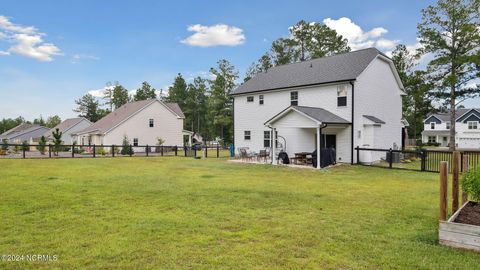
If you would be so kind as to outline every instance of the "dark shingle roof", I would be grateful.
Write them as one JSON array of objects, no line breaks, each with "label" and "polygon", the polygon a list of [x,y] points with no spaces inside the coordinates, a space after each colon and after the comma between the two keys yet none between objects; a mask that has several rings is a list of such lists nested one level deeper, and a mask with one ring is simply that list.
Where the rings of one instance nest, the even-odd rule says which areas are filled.
[{"label": "dark shingle roof", "polygon": [[[432,116],[434,116],[440,120],[444,122],[449,122],[450,120],[450,113],[448,112],[438,112],[440,113],[436,113],[428,115],[425,119],[427,119],[431,117]],[[461,108],[456,110],[456,116],[457,120],[459,118],[466,113],[471,110],[474,109],[480,112],[480,109],[476,108]]]},{"label": "dark shingle roof", "polygon": [[322,123],[333,123],[346,124],[350,124],[350,122],[326,110],[322,108],[313,107],[299,106],[291,106],[295,109]]},{"label": "dark shingle roof", "polygon": [[255,92],[299,86],[311,85],[334,82],[353,80],[357,78],[377,55],[383,54],[375,48],[370,48],[361,50],[320,58],[302,62],[278,66],[271,68],[266,72],[258,74],[234,90],[233,95]]},{"label": "dark shingle roof", "polygon": [[384,124],[386,123],[382,120],[374,116],[368,115],[364,115],[362,116],[377,124]]}]

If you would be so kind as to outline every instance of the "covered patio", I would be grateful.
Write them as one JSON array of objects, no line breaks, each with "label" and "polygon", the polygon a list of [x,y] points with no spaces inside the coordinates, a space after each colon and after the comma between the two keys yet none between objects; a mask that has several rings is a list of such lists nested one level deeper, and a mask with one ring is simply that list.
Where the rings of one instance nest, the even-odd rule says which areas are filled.
[{"label": "covered patio", "polygon": [[[272,164],[278,164],[278,155],[283,152],[294,158],[294,160],[307,158],[310,153],[312,161],[322,161],[322,150],[331,149],[335,153],[334,162],[348,162],[350,158],[351,138],[351,122],[322,108],[299,106],[290,106],[265,122],[265,126],[269,127],[275,136],[271,136],[276,143],[272,143]],[[321,169],[321,162],[316,162],[316,167]],[[309,162],[301,162],[307,165]]]}]

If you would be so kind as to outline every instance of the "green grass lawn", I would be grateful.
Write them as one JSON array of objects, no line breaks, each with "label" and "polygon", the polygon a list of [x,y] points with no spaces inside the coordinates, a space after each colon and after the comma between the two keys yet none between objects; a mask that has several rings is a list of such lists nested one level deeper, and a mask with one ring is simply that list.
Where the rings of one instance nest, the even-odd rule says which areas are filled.
[{"label": "green grass lawn", "polygon": [[156,158],[117,158],[30,160],[0,160],[0,254],[40,254],[59,255],[56,262],[0,262],[0,269],[67,269],[219,269],[280,269],[479,269],[480,255],[440,246],[438,242],[438,174],[345,165],[325,171],[320,171],[260,165],[231,164],[222,159],[195,160],[191,158],[170,157]]}]

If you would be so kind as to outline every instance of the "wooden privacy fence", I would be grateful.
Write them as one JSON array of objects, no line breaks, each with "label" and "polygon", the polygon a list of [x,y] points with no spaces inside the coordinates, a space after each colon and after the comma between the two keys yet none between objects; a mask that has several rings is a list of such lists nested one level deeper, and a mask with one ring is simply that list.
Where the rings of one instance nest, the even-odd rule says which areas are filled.
[{"label": "wooden privacy fence", "polygon": [[216,158],[229,156],[225,152],[225,148],[218,145],[214,147],[198,146],[190,146],[138,145],[131,145],[126,146],[120,145],[79,145],[75,144],[65,145],[58,145],[48,144],[44,145],[32,144],[4,144],[0,143],[0,158],[45,158],[68,157],[73,158],[90,157],[94,158],[96,157],[143,156],[147,157],[152,156],[172,156],[195,157],[216,157]]},{"label": "wooden privacy fence", "polygon": [[[369,152],[380,153],[381,157],[380,162],[375,162],[367,165],[390,168],[401,169],[405,169],[430,172],[440,172],[440,162],[445,160],[448,164],[452,164],[453,155],[453,151],[425,150],[397,150],[389,149],[367,148],[356,147],[357,164],[361,164],[366,165],[362,161],[362,157],[361,153],[367,151]],[[467,162],[461,162],[459,168],[460,172],[464,172],[464,165],[466,164],[471,168],[477,168],[480,164],[480,151],[459,151],[459,159],[463,160],[464,156],[468,156]],[[448,166],[449,173],[453,173],[453,166]],[[400,161],[396,162],[395,161],[394,155],[398,155]]]}]

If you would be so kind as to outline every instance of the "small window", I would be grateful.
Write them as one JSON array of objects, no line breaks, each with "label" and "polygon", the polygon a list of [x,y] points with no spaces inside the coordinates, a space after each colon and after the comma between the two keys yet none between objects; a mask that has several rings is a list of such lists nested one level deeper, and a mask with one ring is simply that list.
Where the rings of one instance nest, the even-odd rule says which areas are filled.
[{"label": "small window", "polygon": [[259,105],[263,105],[264,103],[264,96],[263,95],[259,95]]},{"label": "small window", "polygon": [[154,127],[154,119],[149,119],[149,127]]},{"label": "small window", "polygon": [[271,139],[271,132],[269,131],[264,131],[264,147],[270,147]]},{"label": "small window", "polygon": [[252,96],[247,96],[247,102],[254,102],[254,97]]},{"label": "small window", "polygon": [[244,131],[244,140],[250,140],[251,138],[251,131]]},{"label": "small window", "polygon": [[428,142],[431,143],[436,143],[436,136],[428,136]]},{"label": "small window", "polygon": [[468,126],[469,131],[470,130],[477,129],[478,125],[478,122],[476,121],[469,121],[467,122]]},{"label": "small window", "polygon": [[138,138],[134,138],[133,141],[133,146],[138,146]]},{"label": "small window", "polygon": [[338,107],[342,107],[347,106],[347,92],[348,94],[347,86],[345,85],[339,85],[337,88],[337,105]]},{"label": "small window", "polygon": [[430,125],[430,129],[434,130],[435,128],[436,123],[435,122],[431,122]]},{"label": "small window", "polygon": [[298,104],[298,93],[297,91],[294,91],[290,92],[291,105],[293,106],[297,106]]},{"label": "small window", "polygon": [[446,122],[446,129],[450,129],[450,122]]}]

